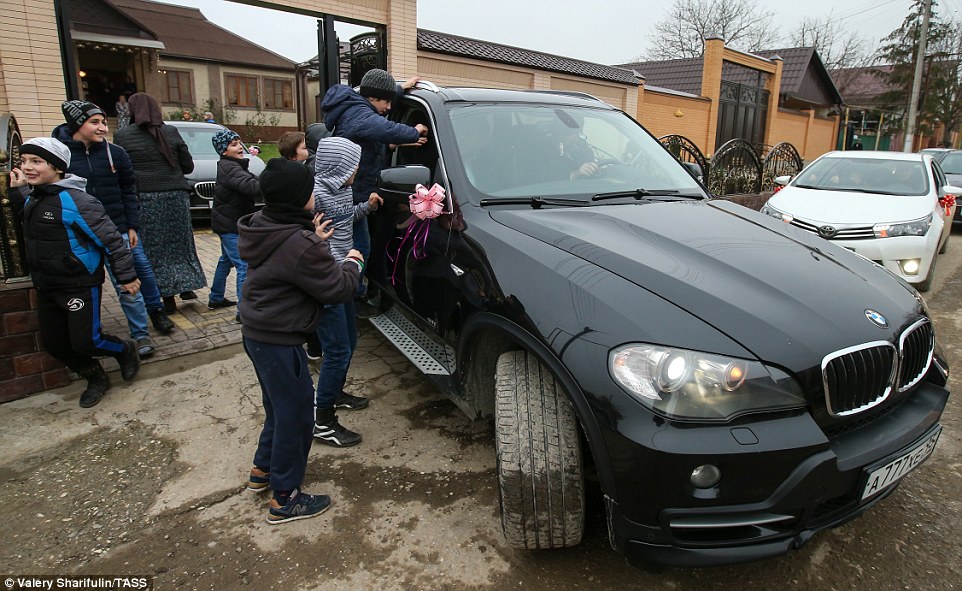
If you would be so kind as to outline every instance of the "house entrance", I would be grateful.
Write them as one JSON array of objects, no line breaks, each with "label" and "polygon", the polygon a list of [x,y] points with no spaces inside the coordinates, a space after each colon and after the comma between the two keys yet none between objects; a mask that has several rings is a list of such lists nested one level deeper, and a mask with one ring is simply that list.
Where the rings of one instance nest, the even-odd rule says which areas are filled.
[{"label": "house entrance", "polygon": [[715,149],[733,139],[742,139],[754,145],[762,144],[765,136],[769,95],[769,91],[765,89],[770,74],[729,62],[725,62],[723,66]]}]

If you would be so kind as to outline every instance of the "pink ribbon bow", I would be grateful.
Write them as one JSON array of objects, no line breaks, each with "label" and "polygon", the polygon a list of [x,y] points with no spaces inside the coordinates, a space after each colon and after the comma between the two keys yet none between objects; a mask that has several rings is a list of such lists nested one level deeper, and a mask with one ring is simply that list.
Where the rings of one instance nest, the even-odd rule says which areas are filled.
[{"label": "pink ribbon bow", "polygon": [[436,218],[444,211],[445,191],[441,186],[436,183],[429,189],[420,184],[416,185],[416,189],[415,193],[409,196],[409,207],[412,214],[421,220]]}]

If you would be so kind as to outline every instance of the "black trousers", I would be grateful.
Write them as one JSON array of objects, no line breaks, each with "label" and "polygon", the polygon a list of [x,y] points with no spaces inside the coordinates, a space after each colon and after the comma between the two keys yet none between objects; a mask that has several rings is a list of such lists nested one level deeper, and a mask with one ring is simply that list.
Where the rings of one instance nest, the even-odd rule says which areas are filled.
[{"label": "black trousers", "polygon": [[124,341],[102,331],[100,318],[102,290],[100,286],[89,287],[37,290],[38,302],[38,313],[42,343],[46,351],[65,364],[74,372],[81,373],[88,371],[97,363],[95,357],[110,356],[118,358],[124,350]]}]

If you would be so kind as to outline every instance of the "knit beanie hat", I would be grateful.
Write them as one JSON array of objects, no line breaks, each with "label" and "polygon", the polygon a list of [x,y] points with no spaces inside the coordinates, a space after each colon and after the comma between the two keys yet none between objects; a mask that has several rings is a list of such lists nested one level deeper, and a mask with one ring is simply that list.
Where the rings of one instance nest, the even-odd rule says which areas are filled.
[{"label": "knit beanie hat", "polygon": [[66,172],[70,165],[71,157],[69,148],[59,140],[49,137],[39,137],[28,140],[20,146],[20,154],[30,154],[40,157],[59,170]]},{"label": "knit beanie hat", "polygon": [[76,132],[84,123],[88,119],[92,116],[98,114],[106,116],[103,110],[95,104],[90,102],[78,100],[69,100],[62,103],[61,107],[66,122],[71,132]]},{"label": "knit beanie hat", "polygon": [[240,139],[240,136],[235,132],[229,129],[224,129],[214,134],[211,140],[214,148],[218,155],[223,155],[227,148],[234,139]]},{"label": "knit beanie hat", "polygon": [[395,79],[387,71],[380,69],[371,69],[364,74],[360,83],[359,93],[364,97],[372,97],[380,99],[392,100],[396,97],[397,85]]},{"label": "knit beanie hat", "polygon": [[313,196],[314,175],[302,162],[294,161],[283,158],[274,158],[269,160],[264,170],[259,177],[259,182],[266,206],[276,209],[302,209]]}]

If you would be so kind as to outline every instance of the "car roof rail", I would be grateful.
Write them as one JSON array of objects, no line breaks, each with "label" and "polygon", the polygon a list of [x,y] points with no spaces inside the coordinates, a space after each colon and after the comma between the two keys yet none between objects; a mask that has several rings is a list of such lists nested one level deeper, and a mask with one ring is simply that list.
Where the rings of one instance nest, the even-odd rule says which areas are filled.
[{"label": "car roof rail", "polygon": [[560,90],[536,90],[536,92],[540,92],[549,94],[553,94],[570,96],[590,99],[599,102],[605,102],[595,96],[585,92],[576,91]]},{"label": "car roof rail", "polygon": [[432,82],[424,80],[420,80],[415,84],[414,89],[418,89],[427,90],[434,93],[439,93],[440,91],[438,86]]}]

